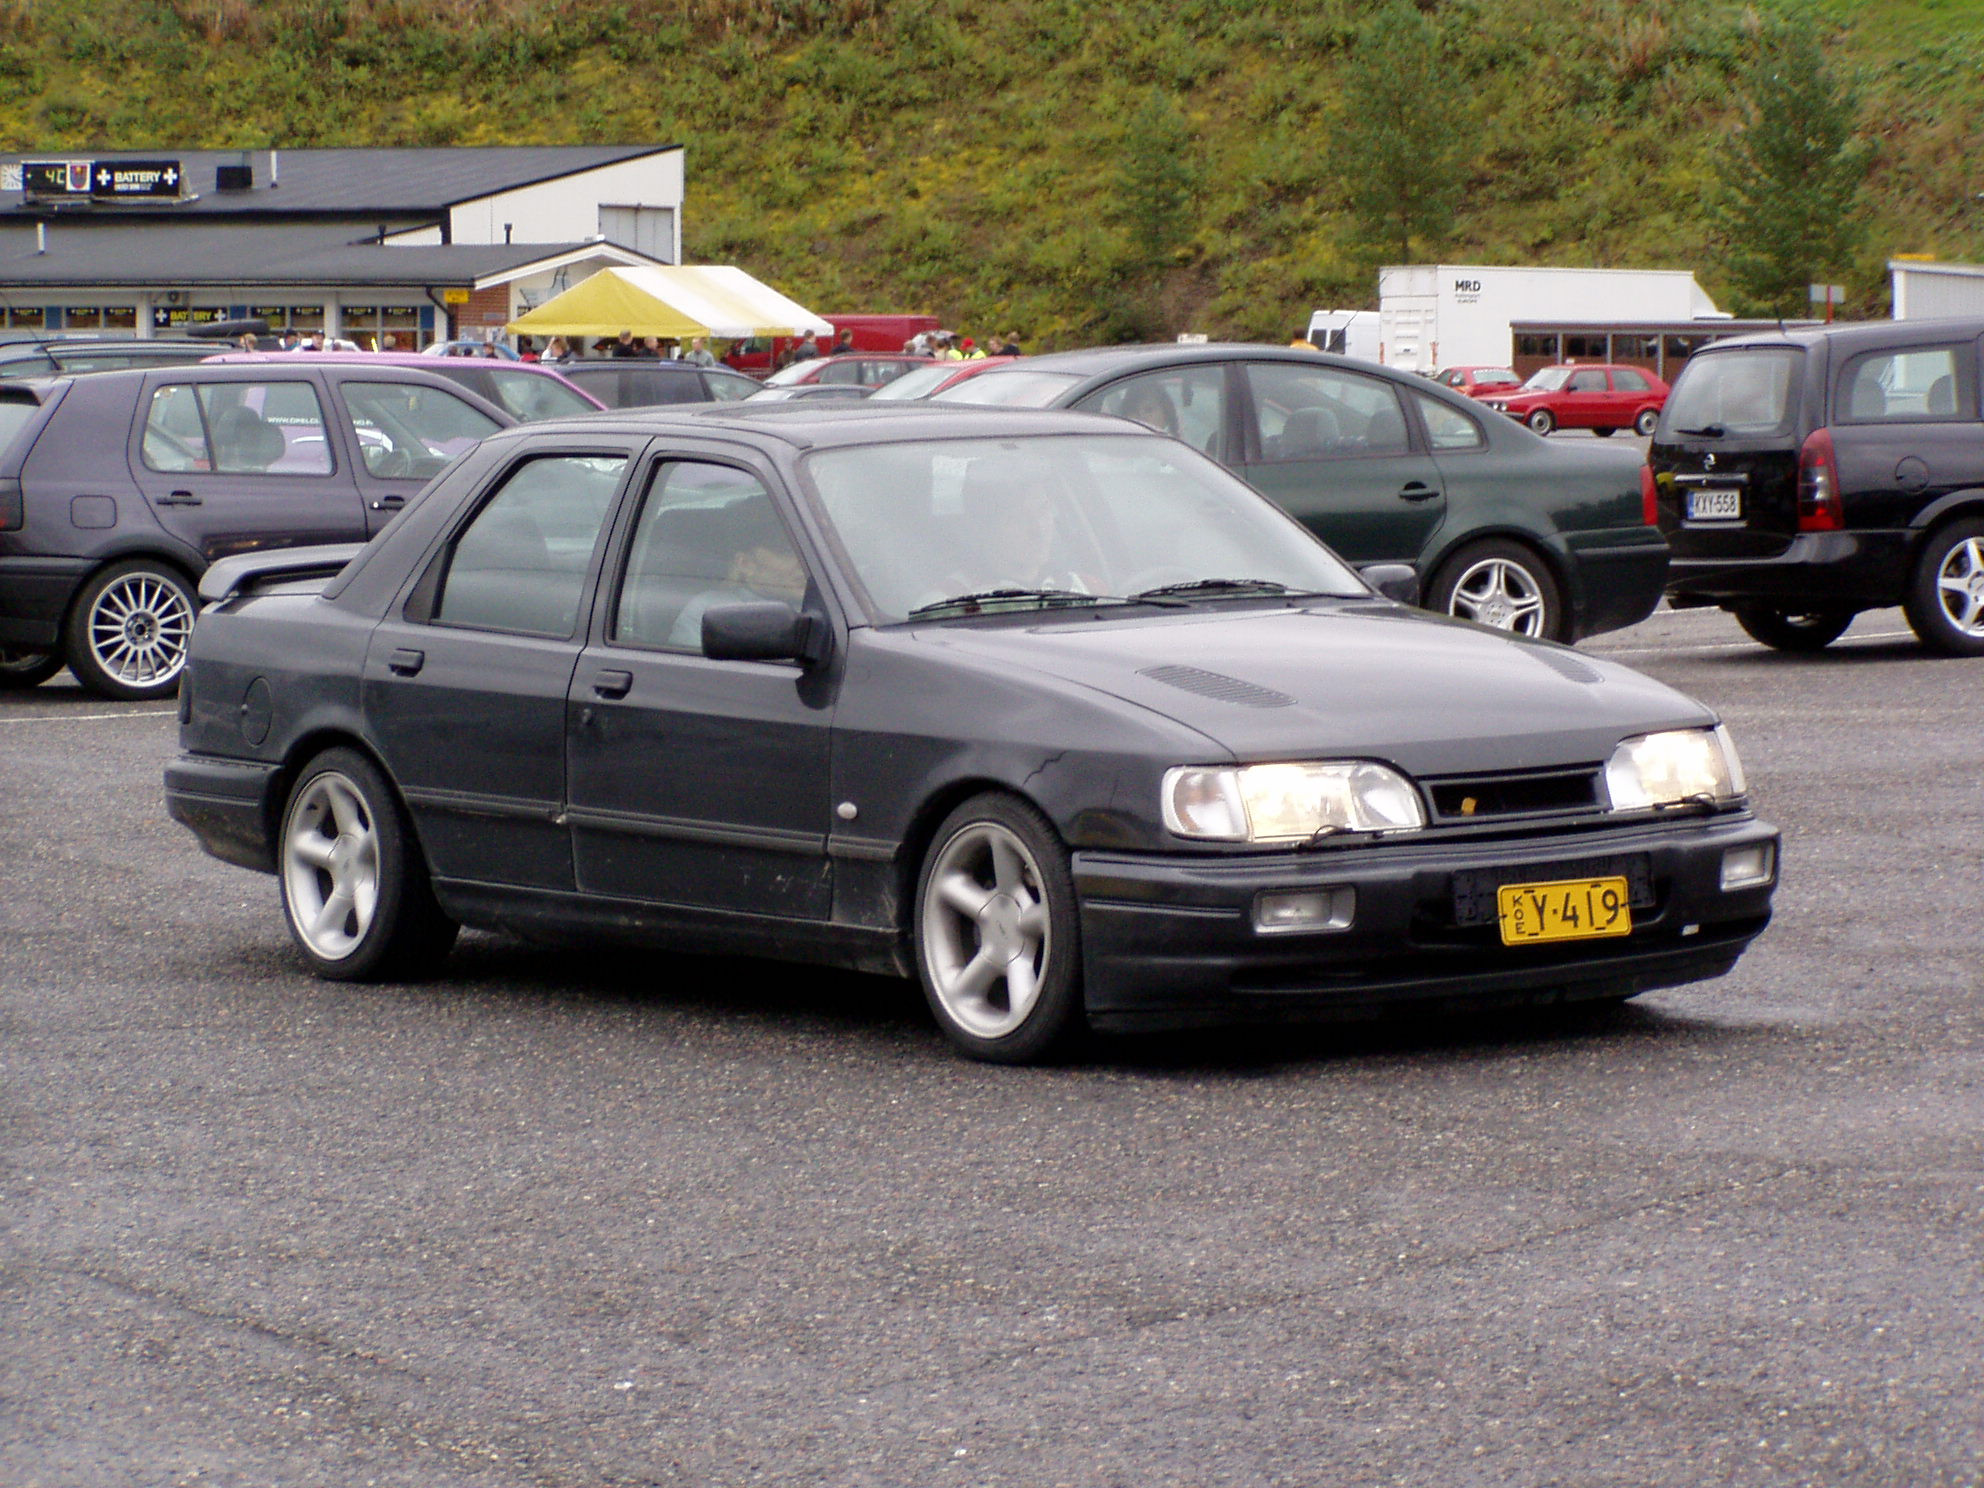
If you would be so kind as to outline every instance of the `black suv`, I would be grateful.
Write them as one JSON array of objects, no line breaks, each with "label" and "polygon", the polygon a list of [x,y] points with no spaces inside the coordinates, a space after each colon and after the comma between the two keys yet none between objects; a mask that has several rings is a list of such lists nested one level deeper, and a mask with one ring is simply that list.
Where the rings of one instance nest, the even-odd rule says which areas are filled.
[{"label": "black suv", "polygon": [[1924,646],[1947,655],[1984,655],[1984,418],[1980,418],[1979,357],[1984,318],[1837,325],[1720,341],[1694,354],[1676,381],[1648,452],[1660,522],[1673,550],[1668,585],[1671,604],[1727,608],[1754,639],[1783,650],[1816,651],[1838,637],[1862,609],[1901,604]]},{"label": "black suv", "polygon": [[176,689],[197,605],[194,586],[208,565],[227,555],[293,546],[362,541],[383,527],[430,478],[485,435],[518,422],[509,413],[435,373],[403,367],[285,358],[278,364],[199,364],[0,385],[0,687],[32,687],[68,664],[86,690],[120,700],[159,697]]}]

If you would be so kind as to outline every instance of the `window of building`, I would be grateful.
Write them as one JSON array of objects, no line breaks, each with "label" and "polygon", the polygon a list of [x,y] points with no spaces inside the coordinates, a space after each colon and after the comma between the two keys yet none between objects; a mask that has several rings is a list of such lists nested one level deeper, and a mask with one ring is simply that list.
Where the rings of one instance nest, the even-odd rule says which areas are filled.
[{"label": "window of building", "polygon": [[1519,358],[1541,358],[1549,362],[1561,361],[1559,338],[1556,334],[1523,333],[1515,336],[1515,351]]},{"label": "window of building", "polygon": [[1587,360],[1604,361],[1609,359],[1608,338],[1605,334],[1567,333],[1562,337],[1564,361]]},{"label": "window of building", "polygon": [[100,307],[84,307],[70,306],[63,311],[63,321],[65,328],[94,330],[101,328],[103,312]]},{"label": "window of building", "polygon": [[10,306],[7,311],[6,322],[8,328],[46,329],[46,310],[42,307],[22,307]]}]

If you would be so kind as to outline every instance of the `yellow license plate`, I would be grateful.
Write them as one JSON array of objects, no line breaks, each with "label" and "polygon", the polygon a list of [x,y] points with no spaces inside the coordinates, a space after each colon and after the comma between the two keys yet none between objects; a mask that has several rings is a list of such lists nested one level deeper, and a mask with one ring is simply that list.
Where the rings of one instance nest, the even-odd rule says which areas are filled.
[{"label": "yellow license plate", "polygon": [[1498,889],[1498,910],[1502,943],[1509,945],[1626,935],[1632,930],[1627,881],[1624,876],[1539,883],[1507,885]]}]

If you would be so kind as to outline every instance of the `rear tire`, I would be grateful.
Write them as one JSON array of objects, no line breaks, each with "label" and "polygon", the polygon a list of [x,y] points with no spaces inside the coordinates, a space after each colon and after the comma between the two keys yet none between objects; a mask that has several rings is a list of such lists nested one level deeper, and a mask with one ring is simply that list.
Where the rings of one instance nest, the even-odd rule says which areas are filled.
[{"label": "rear tire", "polygon": [[1925,648],[1945,656],[1984,656],[1984,521],[1970,519],[1954,522],[1931,534],[1919,554],[1904,605],[1909,624]]},{"label": "rear tire", "polygon": [[1549,640],[1564,640],[1568,626],[1560,589],[1548,566],[1532,550],[1510,541],[1495,539],[1467,544],[1440,566],[1422,604],[1426,609],[1518,634]]},{"label": "rear tire", "polygon": [[940,1027],[956,1048],[974,1059],[1007,1064],[1035,1063],[1061,1051],[1083,1026],[1080,927],[1068,854],[1047,819],[1033,805],[1010,795],[987,793],[963,802],[938,828],[919,875],[914,914],[917,964],[926,999]]},{"label": "rear tire", "polygon": [[61,653],[0,645],[0,690],[28,689],[37,686],[57,673],[65,663]]},{"label": "rear tire", "polygon": [[1791,653],[1814,653],[1824,649],[1850,626],[1856,611],[1822,607],[1794,610],[1757,606],[1742,606],[1733,611],[1739,626],[1755,640],[1774,649]]},{"label": "rear tire", "polygon": [[1531,430],[1541,436],[1547,436],[1557,427],[1554,415],[1548,409],[1537,409],[1526,417],[1525,422]]},{"label": "rear tire", "polygon": [[187,660],[198,602],[191,584],[177,570],[154,560],[141,559],[112,564],[87,580],[71,606],[65,630],[67,661],[85,691],[114,700],[148,700],[174,694]]},{"label": "rear tire", "polygon": [[432,972],[449,951],[459,930],[434,900],[426,865],[394,792],[372,760],[355,750],[339,746],[314,757],[297,776],[283,812],[277,846],[279,887],[290,933],[319,977],[339,981],[410,979]]},{"label": "rear tire", "polygon": [[1604,438],[1610,438],[1618,431],[1613,427],[1594,427],[1591,431],[1595,437]]}]

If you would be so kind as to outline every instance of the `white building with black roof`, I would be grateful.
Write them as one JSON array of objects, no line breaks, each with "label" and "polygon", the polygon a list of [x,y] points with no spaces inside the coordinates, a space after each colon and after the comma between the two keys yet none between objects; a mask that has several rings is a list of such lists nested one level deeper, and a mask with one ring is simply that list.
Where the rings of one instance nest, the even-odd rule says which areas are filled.
[{"label": "white building with black roof", "polygon": [[0,155],[0,331],[153,336],[220,319],[262,318],[271,325],[411,348],[438,338],[497,335],[504,324],[605,266],[680,263],[684,156],[681,146],[526,146],[358,149],[42,152]]}]

